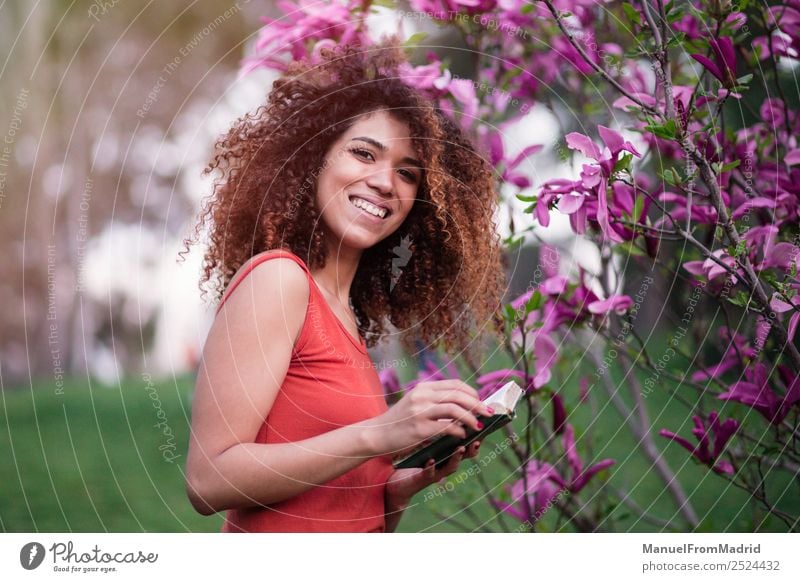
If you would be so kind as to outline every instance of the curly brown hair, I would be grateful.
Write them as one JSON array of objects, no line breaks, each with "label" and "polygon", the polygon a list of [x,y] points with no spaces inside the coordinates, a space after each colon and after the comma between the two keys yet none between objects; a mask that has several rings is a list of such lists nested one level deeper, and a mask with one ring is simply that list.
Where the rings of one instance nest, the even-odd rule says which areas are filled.
[{"label": "curly brown hair", "polygon": [[[498,205],[492,166],[477,152],[470,139],[426,97],[400,79],[399,70],[406,56],[393,41],[367,48],[348,46],[322,52],[321,63],[296,62],[274,83],[265,105],[239,119],[215,144],[215,155],[203,173],[219,172],[212,193],[205,201],[193,237],[208,226],[210,241],[204,258],[201,288],[216,276],[216,299],[220,297],[238,269],[251,257],[268,249],[285,248],[303,259],[311,270],[325,266],[326,256],[316,199],[316,179],[331,145],[363,114],[383,110],[409,126],[415,151],[426,164],[414,206],[397,232],[363,252],[351,290],[351,302],[366,344],[372,348],[387,332],[390,324],[403,331],[402,342],[407,349],[417,340],[452,351],[474,349],[471,335],[477,328],[498,338],[503,326],[499,311],[505,282],[499,238],[493,220]],[[411,255],[398,280],[392,278],[393,250],[404,241]]]}]

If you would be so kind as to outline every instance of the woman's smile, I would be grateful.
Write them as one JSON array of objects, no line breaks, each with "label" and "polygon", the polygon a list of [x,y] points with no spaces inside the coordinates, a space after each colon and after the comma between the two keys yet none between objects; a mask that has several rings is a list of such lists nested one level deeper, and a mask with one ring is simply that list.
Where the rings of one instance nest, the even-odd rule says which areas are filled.
[{"label": "woman's smile", "polygon": [[383,203],[372,200],[367,197],[356,195],[351,195],[348,197],[352,206],[357,209],[359,216],[366,215],[373,222],[380,223],[386,220],[391,214],[391,210]]}]

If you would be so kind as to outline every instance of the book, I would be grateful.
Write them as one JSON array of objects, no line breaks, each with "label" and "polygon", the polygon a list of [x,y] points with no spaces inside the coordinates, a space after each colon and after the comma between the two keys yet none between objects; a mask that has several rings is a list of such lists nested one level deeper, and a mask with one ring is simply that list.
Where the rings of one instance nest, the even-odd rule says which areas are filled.
[{"label": "book", "polygon": [[495,414],[488,416],[478,415],[478,420],[482,422],[484,426],[481,430],[476,430],[469,427],[465,427],[467,434],[464,439],[453,435],[444,435],[417,449],[394,463],[395,469],[410,468],[422,468],[432,458],[436,460],[435,468],[440,469],[449,459],[456,449],[462,446],[467,447],[476,440],[482,439],[512,421],[516,416],[515,409],[522,396],[523,392],[516,382],[511,381],[482,401],[494,410]]}]

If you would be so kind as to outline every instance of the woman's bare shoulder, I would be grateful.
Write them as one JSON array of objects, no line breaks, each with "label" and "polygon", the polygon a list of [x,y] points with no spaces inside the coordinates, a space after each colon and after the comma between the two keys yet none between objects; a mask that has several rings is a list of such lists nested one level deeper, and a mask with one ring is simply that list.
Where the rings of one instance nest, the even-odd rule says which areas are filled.
[{"label": "woman's bare shoulder", "polygon": [[296,340],[302,328],[309,299],[310,288],[307,274],[298,263],[288,257],[276,257],[265,261],[261,255],[255,255],[239,268],[231,281],[230,287],[236,286],[227,295],[218,316],[224,313],[228,317],[246,317],[264,325],[278,325],[290,333],[292,338]]}]

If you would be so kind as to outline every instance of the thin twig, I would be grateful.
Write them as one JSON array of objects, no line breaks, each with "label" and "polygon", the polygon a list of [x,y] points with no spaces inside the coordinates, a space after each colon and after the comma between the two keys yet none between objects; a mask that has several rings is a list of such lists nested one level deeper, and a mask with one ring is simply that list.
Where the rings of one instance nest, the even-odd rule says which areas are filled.
[{"label": "thin twig", "polygon": [[626,493],[617,488],[612,487],[612,490],[622,502],[635,512],[643,520],[663,529],[671,526],[671,522],[651,515],[646,511],[639,507],[633,499]]},{"label": "thin twig", "polygon": [[585,51],[575,40],[573,36],[564,25],[561,14],[556,9],[551,0],[543,0],[556,21],[559,28],[566,37],[568,41],[588,64],[618,91],[633,102],[644,111],[661,118],[661,114],[656,110],[645,104],[623,87],[604,69],[590,58]]},{"label": "thin twig", "polygon": [[[641,444],[645,455],[650,461],[678,506],[679,511],[694,530],[699,523],[697,516],[677,478],[655,446],[654,442],[649,437],[649,424],[641,426],[642,418],[640,413],[638,422],[632,419],[634,412],[628,408],[619,395],[616,387],[612,385],[610,376],[603,374],[602,383],[614,406],[630,429],[639,444]],[[590,356],[597,366],[603,365],[594,352],[589,351]],[[639,393],[637,400],[637,405],[640,409],[644,407]]]}]

